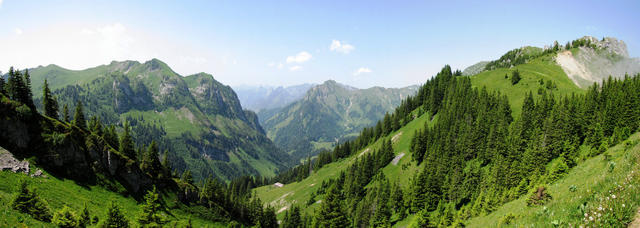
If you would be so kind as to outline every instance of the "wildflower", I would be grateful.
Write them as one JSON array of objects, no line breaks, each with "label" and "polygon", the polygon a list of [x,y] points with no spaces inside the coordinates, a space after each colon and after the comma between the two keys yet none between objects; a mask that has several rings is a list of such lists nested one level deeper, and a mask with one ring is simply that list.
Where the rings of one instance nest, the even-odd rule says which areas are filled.
[{"label": "wildflower", "polygon": [[623,209],[625,206],[625,204],[622,204]]},{"label": "wildflower", "polygon": [[615,194],[611,196],[613,199],[616,199],[616,195]]},{"label": "wildflower", "polygon": [[[587,217],[588,217],[588,213],[585,213],[584,216]],[[624,208],[624,203],[623,206]]]},{"label": "wildflower", "polygon": [[598,209],[598,211],[602,211],[603,210],[602,206],[599,206]]},{"label": "wildflower", "polygon": [[592,221],[595,219],[591,216],[589,216],[589,220]]}]

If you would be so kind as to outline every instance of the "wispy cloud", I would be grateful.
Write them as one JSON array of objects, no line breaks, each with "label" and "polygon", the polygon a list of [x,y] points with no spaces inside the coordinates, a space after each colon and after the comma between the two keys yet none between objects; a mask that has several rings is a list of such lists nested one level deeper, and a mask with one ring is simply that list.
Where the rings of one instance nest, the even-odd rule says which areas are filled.
[{"label": "wispy cloud", "polygon": [[293,66],[288,69],[293,72],[294,71],[298,71],[302,69],[302,66],[301,66],[295,65],[297,66]]},{"label": "wispy cloud", "polygon": [[355,76],[365,73],[370,73],[373,71],[369,68],[365,67],[361,67],[355,71],[354,74]]},{"label": "wispy cloud", "polygon": [[[14,31],[16,35],[22,35],[23,34],[23,30],[19,28],[15,28],[15,30]],[[1,4],[1,0],[0,0],[0,4]]]},{"label": "wispy cloud", "polygon": [[305,51],[301,51],[303,52],[300,52],[294,56],[288,56],[286,60],[287,63],[302,63],[308,61],[312,58],[312,55],[309,53]]},{"label": "wispy cloud", "polygon": [[336,40],[332,40],[332,42],[330,46],[330,50],[332,51],[348,54],[355,49],[355,47],[343,41]]}]

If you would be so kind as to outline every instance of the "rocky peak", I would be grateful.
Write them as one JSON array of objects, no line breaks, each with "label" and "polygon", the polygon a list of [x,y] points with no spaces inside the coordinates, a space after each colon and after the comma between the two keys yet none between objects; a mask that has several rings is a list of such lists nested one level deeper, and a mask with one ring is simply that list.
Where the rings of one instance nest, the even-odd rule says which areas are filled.
[{"label": "rocky peak", "polygon": [[629,56],[626,43],[613,37],[606,37],[602,39],[598,39],[594,37],[590,36],[585,36],[579,39],[585,40],[588,40],[591,44],[595,45],[596,49],[604,50],[608,51],[613,54],[628,58]]}]

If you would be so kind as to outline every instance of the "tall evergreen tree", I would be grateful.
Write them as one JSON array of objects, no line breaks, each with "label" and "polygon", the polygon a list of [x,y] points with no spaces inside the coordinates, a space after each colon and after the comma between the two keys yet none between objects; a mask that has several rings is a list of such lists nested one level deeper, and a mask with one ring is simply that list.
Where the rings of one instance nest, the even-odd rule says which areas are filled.
[{"label": "tall evergreen tree", "polygon": [[76,105],[74,117],[73,124],[79,128],[87,130],[87,125],[83,109],[83,105],[81,101],[78,101]]},{"label": "tall evergreen tree", "polygon": [[159,151],[157,143],[153,139],[142,159],[141,165],[141,170],[145,172],[153,177],[157,177],[161,174],[162,170],[162,165],[159,160]]},{"label": "tall evergreen tree", "polygon": [[102,225],[102,227],[109,228],[127,228],[130,226],[129,221],[122,213],[120,207],[113,202],[111,202],[107,210],[107,217]]},{"label": "tall evergreen tree", "polygon": [[62,116],[63,114],[63,120],[68,123],[70,122],[70,119],[68,106],[69,105],[65,104],[63,106]]},{"label": "tall evergreen tree", "polygon": [[147,193],[144,198],[145,199],[145,203],[142,207],[141,213],[138,221],[141,225],[151,227],[161,227],[165,223],[166,223],[160,214],[161,206],[159,195],[156,191],[155,185],[152,190]]},{"label": "tall evergreen tree", "polygon": [[332,228],[345,227],[349,226],[349,221],[346,215],[341,199],[340,195],[340,191],[334,183],[329,189],[324,200],[323,201],[319,212],[317,216],[317,222],[320,227],[327,227]]},{"label": "tall evergreen tree", "polygon": [[52,95],[48,85],[47,79],[44,80],[43,91],[43,96],[42,101],[45,112],[45,115],[56,119],[58,118],[58,107],[57,100]]},{"label": "tall evergreen tree", "polygon": [[135,149],[133,139],[130,132],[130,127],[128,122],[124,122],[124,130],[120,140],[119,151],[124,154],[128,157],[133,160],[137,160],[137,155]]},{"label": "tall evergreen tree", "polygon": [[38,220],[47,222],[51,221],[52,215],[47,203],[38,196],[35,189],[29,189],[26,181],[22,180],[19,185],[19,189],[16,195],[11,204],[12,208],[21,212],[26,213],[30,215],[34,218]]}]

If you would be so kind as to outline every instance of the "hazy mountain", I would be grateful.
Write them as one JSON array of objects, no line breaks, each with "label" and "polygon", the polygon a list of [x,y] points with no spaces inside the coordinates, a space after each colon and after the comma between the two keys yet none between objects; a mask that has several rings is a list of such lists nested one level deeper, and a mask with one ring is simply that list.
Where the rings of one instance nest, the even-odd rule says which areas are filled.
[{"label": "hazy mountain", "polygon": [[366,89],[360,89],[340,84],[334,81],[330,80],[320,85],[315,86],[306,93],[302,99],[291,104],[274,113],[272,117],[262,121],[268,136],[280,147],[296,158],[300,158],[316,154],[319,149],[331,149],[335,143],[353,136],[365,127],[371,126],[384,117],[385,113],[391,111],[400,104],[401,100],[412,94],[417,90],[418,86],[411,86],[403,88],[393,89],[378,87],[374,87]]},{"label": "hazy mountain", "polygon": [[234,88],[243,107],[256,112],[263,110],[271,110],[283,107],[293,102],[302,98],[305,94],[314,84],[301,84],[287,87],[278,86],[280,87],[268,86],[238,86]]}]

